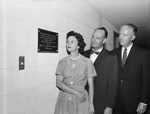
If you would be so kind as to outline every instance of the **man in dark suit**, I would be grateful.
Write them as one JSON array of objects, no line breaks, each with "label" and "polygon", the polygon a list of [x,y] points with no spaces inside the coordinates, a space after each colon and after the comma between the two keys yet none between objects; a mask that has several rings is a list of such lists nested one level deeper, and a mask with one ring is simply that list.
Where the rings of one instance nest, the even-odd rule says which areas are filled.
[{"label": "man in dark suit", "polygon": [[91,49],[84,52],[83,54],[84,56],[89,58],[93,61],[96,71],[97,75],[94,79],[94,98],[93,102],[95,111],[95,114],[112,114],[112,111],[114,107],[116,95],[117,89],[117,56],[113,56],[109,51],[105,49],[103,45],[105,42],[108,34],[107,30],[103,27],[102,27],[94,30],[91,40]]},{"label": "man in dark suit", "polygon": [[148,95],[149,89],[149,85],[150,69],[150,54],[145,50],[133,44],[133,41],[136,37],[137,31],[137,27],[132,24],[125,24],[120,28],[120,32],[119,41],[121,46],[118,48],[112,51],[112,53],[116,54],[118,57],[118,90],[115,108],[114,114],[141,114],[145,112],[148,103],[149,93]]}]

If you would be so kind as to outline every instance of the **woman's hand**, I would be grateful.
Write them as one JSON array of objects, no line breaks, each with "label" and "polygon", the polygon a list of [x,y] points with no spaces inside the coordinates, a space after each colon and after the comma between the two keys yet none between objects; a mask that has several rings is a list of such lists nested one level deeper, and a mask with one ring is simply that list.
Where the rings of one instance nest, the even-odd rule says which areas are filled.
[{"label": "woman's hand", "polygon": [[94,106],[92,102],[90,102],[89,105],[89,110],[90,114],[92,114],[96,111],[94,111]]},{"label": "woman's hand", "polygon": [[78,92],[75,94],[77,98],[80,102],[84,102],[88,99],[87,98],[86,94],[85,94],[81,92]]}]

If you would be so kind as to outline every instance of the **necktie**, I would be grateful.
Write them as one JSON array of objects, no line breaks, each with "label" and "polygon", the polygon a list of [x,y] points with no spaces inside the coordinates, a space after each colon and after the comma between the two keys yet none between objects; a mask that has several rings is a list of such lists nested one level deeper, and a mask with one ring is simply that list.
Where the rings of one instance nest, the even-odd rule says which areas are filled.
[{"label": "necktie", "polygon": [[91,54],[95,54],[94,53],[97,55],[99,55],[99,51],[95,51],[91,50]]},{"label": "necktie", "polygon": [[127,57],[127,49],[125,48],[123,53],[122,66],[123,67],[126,61]]}]

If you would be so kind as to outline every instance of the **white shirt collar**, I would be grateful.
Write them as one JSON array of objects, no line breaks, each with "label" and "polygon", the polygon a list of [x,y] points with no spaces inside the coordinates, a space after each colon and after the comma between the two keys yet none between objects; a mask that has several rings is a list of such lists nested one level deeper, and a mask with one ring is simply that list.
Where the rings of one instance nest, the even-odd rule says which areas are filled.
[{"label": "white shirt collar", "polygon": [[[100,53],[102,51],[103,47],[99,49],[95,52],[99,51],[98,52]],[[94,49],[91,50],[96,51]]]},{"label": "white shirt collar", "polygon": [[[98,56],[97,54],[92,54],[91,53],[90,58],[92,60],[93,64]],[[103,47],[97,50],[99,53],[102,51]],[[94,51],[94,50],[93,49],[93,51]]]},{"label": "white shirt collar", "polygon": [[[133,43],[125,49],[127,49],[127,56],[128,56],[133,45]],[[123,58],[123,54],[125,47],[122,47],[122,56]]]}]

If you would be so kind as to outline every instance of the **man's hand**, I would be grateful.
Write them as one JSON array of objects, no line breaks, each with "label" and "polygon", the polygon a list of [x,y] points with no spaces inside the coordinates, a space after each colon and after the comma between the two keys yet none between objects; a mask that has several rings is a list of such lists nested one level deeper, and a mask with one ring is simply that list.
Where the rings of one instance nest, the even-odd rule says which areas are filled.
[{"label": "man's hand", "polygon": [[137,108],[137,113],[140,114],[144,113],[146,111],[147,105],[142,103],[139,103],[138,107]]},{"label": "man's hand", "polygon": [[106,107],[104,111],[104,114],[112,114],[112,108]]}]

